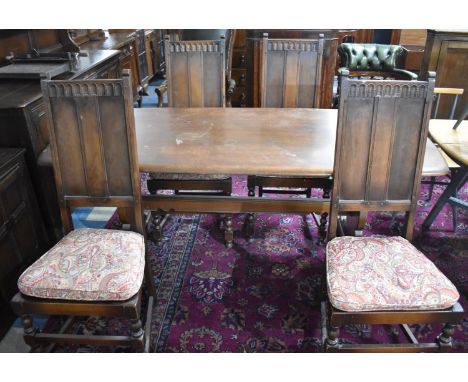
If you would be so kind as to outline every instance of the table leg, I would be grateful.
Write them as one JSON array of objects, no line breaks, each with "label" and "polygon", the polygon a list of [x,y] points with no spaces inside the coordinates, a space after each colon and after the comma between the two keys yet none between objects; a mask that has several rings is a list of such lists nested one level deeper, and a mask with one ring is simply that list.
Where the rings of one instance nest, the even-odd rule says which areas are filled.
[{"label": "table leg", "polygon": [[422,225],[423,229],[429,229],[434,220],[440,212],[445,204],[448,202],[450,197],[456,194],[457,190],[466,182],[468,173],[468,166],[463,166],[458,169],[458,171],[452,173],[451,181],[442,194],[424,221]]}]

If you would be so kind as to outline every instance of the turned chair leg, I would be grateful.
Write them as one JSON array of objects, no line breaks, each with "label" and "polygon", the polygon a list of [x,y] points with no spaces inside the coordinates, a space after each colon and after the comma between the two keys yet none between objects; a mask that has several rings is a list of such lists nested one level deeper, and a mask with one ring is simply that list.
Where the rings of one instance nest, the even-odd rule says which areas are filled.
[{"label": "turned chair leg", "polygon": [[[246,223],[246,228],[245,226],[246,232],[246,236],[249,242],[252,242],[254,238],[255,222],[256,217],[254,213],[248,213]],[[249,187],[248,192],[248,196],[250,197],[254,197],[255,195],[255,187]]]},{"label": "turned chair leg", "polygon": [[328,214],[329,213],[325,212],[321,214],[320,223],[319,227],[318,228],[319,239],[320,243],[324,243],[326,239],[326,229]]},{"label": "turned chair leg", "polygon": [[150,234],[152,239],[155,243],[160,244],[162,240],[161,214],[157,211],[153,211],[151,212],[152,220],[152,230]]},{"label": "turned chair leg", "polygon": [[224,239],[225,237],[225,244],[227,248],[232,248],[233,244],[233,237],[232,218],[232,214],[227,214],[224,218],[225,232]]},{"label": "turned chair leg", "polygon": [[326,352],[330,349],[338,349],[339,347],[339,340],[338,338],[340,329],[339,328],[339,327],[332,326],[328,326],[327,331],[327,337],[325,341],[325,352]]},{"label": "turned chair leg", "polygon": [[442,333],[437,337],[437,341],[442,352],[451,352],[452,348],[452,337],[454,333],[455,329],[455,325],[446,323],[442,329]]},{"label": "turned chair leg", "polygon": [[30,315],[28,314],[22,314],[21,316],[21,320],[23,328],[23,337],[26,344],[30,346],[33,352],[35,352],[40,351],[41,347],[40,344],[36,343],[35,338],[35,336],[38,331],[38,329],[34,326],[33,321]]},{"label": "turned chair leg", "polygon": [[138,318],[136,319],[131,319],[130,322],[130,335],[132,338],[132,348],[136,351],[142,351],[144,348],[144,336],[145,334],[142,327],[142,323],[140,319]]}]

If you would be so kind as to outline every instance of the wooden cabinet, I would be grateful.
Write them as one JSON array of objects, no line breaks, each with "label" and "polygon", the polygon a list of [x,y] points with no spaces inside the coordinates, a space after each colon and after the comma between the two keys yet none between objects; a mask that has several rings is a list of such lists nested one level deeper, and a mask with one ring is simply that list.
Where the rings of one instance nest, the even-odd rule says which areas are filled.
[{"label": "wooden cabinet", "polygon": [[[0,148],[21,147],[26,149],[25,158],[42,215],[42,219],[45,225],[49,244],[53,244],[62,237],[62,227],[52,167],[43,167],[38,164],[38,158],[49,142],[49,130],[39,80],[0,79]],[[79,64],[76,71],[64,73],[55,79],[114,78],[119,78],[121,74],[119,52],[111,50],[83,50],[83,55],[79,57]],[[12,32],[0,34],[0,45],[9,43],[12,38],[24,38],[24,31]]]},{"label": "wooden cabinet", "polygon": [[145,33],[145,47],[147,64],[148,76],[151,79],[154,75],[155,74],[154,69],[154,62],[152,44],[153,35],[156,33],[152,30],[146,30]]},{"label": "wooden cabinet", "polygon": [[141,95],[148,95],[147,90],[150,78],[148,72],[148,64],[146,48],[146,44],[145,29],[140,29],[135,32],[135,44],[134,42],[135,50],[135,54],[137,59],[138,71],[138,75]]},{"label": "wooden cabinet", "polygon": [[2,320],[1,327],[6,325],[3,319],[8,316],[10,299],[17,290],[17,280],[22,271],[47,250],[47,238],[44,226],[32,188],[24,158],[25,149],[0,149],[0,309]]},{"label": "wooden cabinet", "polygon": [[233,95],[231,97],[231,105],[234,107],[247,107],[250,100],[247,96],[248,92],[247,85],[247,70],[248,66],[247,57],[247,49],[246,30],[238,29],[236,33],[236,37],[234,42],[232,62],[231,77],[235,80],[236,84]]},{"label": "wooden cabinet", "polygon": [[[468,31],[441,30],[428,30],[425,50],[423,60],[421,67],[421,77],[425,80],[428,71],[436,71],[436,87],[464,88],[464,93],[462,98],[459,102],[455,114],[455,118],[459,117],[463,108],[468,102]],[[448,118],[450,107],[452,100],[447,97],[441,97],[438,113],[438,117],[443,118]]]},{"label": "wooden cabinet", "polygon": [[164,36],[168,33],[167,30],[158,29],[153,32],[151,39],[151,44],[153,60],[153,72],[156,77],[164,79],[166,76],[165,53],[164,50]]}]

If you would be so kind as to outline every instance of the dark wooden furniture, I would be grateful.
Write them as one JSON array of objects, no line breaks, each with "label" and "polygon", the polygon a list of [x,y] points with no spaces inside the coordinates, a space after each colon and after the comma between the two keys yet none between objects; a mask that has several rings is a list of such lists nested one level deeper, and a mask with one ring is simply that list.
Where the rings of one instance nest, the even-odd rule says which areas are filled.
[{"label": "dark wooden furniture", "polygon": [[[449,202],[455,206],[461,206],[466,208],[465,204],[459,200],[456,196],[459,189],[465,184],[468,179],[468,121],[463,121],[454,129],[456,122],[455,120],[445,120],[433,119],[430,124],[429,129],[431,137],[440,147],[459,167],[451,168],[451,177],[450,182],[424,221],[422,226],[425,230],[429,229],[432,223],[446,203]],[[454,230],[456,227],[456,220],[454,220]]]},{"label": "dark wooden furniture", "polygon": [[14,318],[9,303],[10,299],[17,291],[16,281],[23,270],[39,257],[48,247],[48,241],[45,229],[32,186],[24,157],[25,149],[10,149],[0,149],[0,289],[0,339],[9,327]]},{"label": "dark wooden furniture", "polygon": [[[135,33],[135,44],[136,54],[138,66],[138,74],[139,84],[141,87],[140,92],[140,96],[144,95],[148,95],[148,87],[150,79],[149,71],[149,67],[147,47],[145,31],[144,29],[138,29]],[[139,105],[141,107],[141,101]]]},{"label": "dark wooden furniture", "polygon": [[[405,211],[408,219],[405,235],[409,241],[412,237],[414,218],[424,158],[423,155],[426,142],[435,80],[434,73],[429,74],[428,81],[355,80],[348,78],[347,71],[342,71],[341,87],[335,155],[334,180],[331,204],[329,238],[335,238],[339,214],[356,211]],[[326,317],[325,340],[324,345],[326,351],[371,352],[394,352],[449,351],[451,347],[451,337],[454,326],[462,319],[464,311],[458,303],[451,308],[442,310],[406,311],[402,310],[374,311],[345,311],[337,309],[330,304],[321,308]],[[405,324],[419,322],[446,322],[443,332],[433,344],[419,344],[406,324],[402,326],[413,344],[375,344],[369,345],[343,344],[338,341],[339,326],[354,324]]]},{"label": "dark wooden furniture", "polygon": [[134,99],[141,106],[141,94],[142,86],[140,83],[139,64],[136,43],[135,30],[110,30],[109,37],[105,39],[90,41],[84,43],[80,45],[80,49],[92,52],[104,50],[116,50],[120,51],[120,58],[119,56],[121,70],[127,69],[131,70],[132,88]]},{"label": "dark wooden furniture", "polygon": [[165,47],[168,90],[168,107],[225,107],[225,41],[224,37],[218,40],[170,41],[170,36],[165,36]]},{"label": "dark wooden furniture", "polygon": [[[166,35],[165,46],[167,73],[168,103],[169,107],[225,107],[225,92],[225,39],[222,35],[220,40],[194,40],[172,41]],[[154,195],[158,190],[167,189],[175,190],[175,194],[194,194],[207,193],[213,195],[230,195],[232,187],[232,178],[221,174],[209,175],[195,175],[176,173],[152,172],[148,181],[148,189]],[[152,237],[157,243],[162,239],[161,225],[161,214],[157,211],[153,212]],[[232,247],[232,230],[231,215],[225,217],[225,240],[228,247]],[[194,131],[199,125],[193,125]]]},{"label": "dark wooden furniture", "polygon": [[[245,100],[246,106],[260,107],[261,103],[261,93],[262,81],[261,77],[262,67],[262,48],[263,34],[268,33],[269,38],[276,39],[313,39],[317,40],[320,34],[324,35],[321,77],[319,96],[320,100],[319,105],[320,108],[332,108],[333,84],[337,54],[337,49],[339,34],[339,30],[291,30],[277,29],[259,30],[246,30],[246,38],[247,42],[246,53],[246,59]],[[233,77],[237,84],[239,82],[233,70]]]},{"label": "dark wooden furniture", "polygon": [[[143,108],[134,110],[137,137],[139,168],[141,172],[150,172],[196,174],[262,175],[266,176],[327,178],[333,174],[333,161],[335,142],[337,110],[331,109],[215,108]],[[203,212],[236,213],[255,212],[288,213],[329,212],[329,199],[281,198],[255,198],[244,196],[153,195],[143,196],[143,209],[183,212]],[[431,175],[446,164],[433,144],[427,143],[433,149],[426,151],[423,174]]]},{"label": "dark wooden furniture", "polygon": [[[37,160],[40,154],[48,144],[49,140],[48,122],[45,116],[45,108],[40,87],[39,80],[0,79],[0,147],[21,147],[26,148],[26,161],[51,246],[62,236],[62,228],[53,175],[51,168],[43,168],[37,165]],[[74,71],[59,75],[63,79],[85,79],[116,78],[120,76],[121,70],[118,51],[110,50],[104,51],[98,50],[81,52]],[[57,50],[63,51],[65,45],[61,44],[56,30],[17,30],[13,31],[0,31],[0,45],[6,53],[12,51],[19,55],[36,48],[40,51],[53,52]]]},{"label": "dark wooden furniture", "polygon": [[[320,89],[324,40],[323,34],[319,35],[317,40],[299,39],[269,39],[266,32],[262,40],[261,107],[312,108],[317,108],[320,104]],[[323,198],[327,198],[331,183],[330,179],[322,177],[317,179],[288,177],[284,178],[258,176],[248,176],[247,184],[249,191],[249,196],[255,196],[255,190],[258,186],[258,195],[261,196],[265,193],[290,194],[304,194],[309,198],[311,194],[311,188],[322,188],[326,190]],[[246,233],[249,239],[253,238],[254,232],[255,218],[254,214],[248,214],[246,224]],[[319,229],[321,241],[325,239],[326,212],[322,217]]]},{"label": "dark wooden furniture", "polygon": [[231,107],[231,98],[235,89],[236,84],[231,75],[232,73],[232,63],[234,43],[237,33],[236,29],[182,29],[179,34],[179,38],[181,41],[204,40],[217,40],[224,36],[225,44],[225,52],[224,56],[225,66],[225,74],[226,78],[225,82],[226,96],[226,106]]},{"label": "dark wooden furniture", "polygon": [[[455,111],[454,119],[458,119],[464,106],[468,103],[468,31],[444,30],[430,30],[427,31],[427,38],[425,50],[421,68],[421,78],[424,79],[427,71],[434,71],[437,73],[436,86],[442,88],[460,88],[464,89],[464,94]],[[438,118],[448,118],[451,107],[451,100],[443,98],[441,101],[438,114]]]},{"label": "dark wooden furniture", "polygon": [[[122,80],[44,81],[42,87],[49,120],[53,163],[63,225],[67,233],[73,229],[71,213],[75,207],[95,205],[100,206],[116,206],[131,217],[131,229],[143,234],[144,230],[134,124],[131,82],[128,70],[123,75]],[[146,324],[146,336],[140,320],[141,286],[140,291],[127,301],[92,301],[61,300],[30,297],[18,292],[12,300],[13,310],[21,317],[24,329],[24,340],[33,348],[48,343],[76,343],[105,345],[116,344],[127,344],[138,350],[148,350],[150,319]],[[100,336],[40,333],[34,328],[30,314],[37,313],[56,315],[80,315],[125,316],[131,320],[130,336]],[[151,313],[153,289],[147,310]],[[152,285],[152,276],[148,275],[148,284]]]},{"label": "dark wooden furniture", "polygon": [[261,101],[261,107],[289,107],[293,108],[302,107],[317,108],[320,104],[320,93],[319,88],[321,80],[322,61],[324,38],[323,34],[319,35],[317,40],[295,39],[268,39],[268,33],[264,33],[262,42]]},{"label": "dark wooden furniture", "polygon": [[435,79],[431,76],[429,82],[415,81],[367,80],[352,80],[348,78],[348,72],[344,69],[342,73],[335,159],[332,205],[329,230],[329,237],[333,238],[336,234],[339,213],[358,211],[405,211],[407,215],[406,237],[411,241],[421,177]]},{"label": "dark wooden furniture", "polygon": [[158,78],[164,79],[166,76],[165,53],[164,50],[164,37],[168,32],[169,30],[155,29],[151,36],[151,46],[153,54],[153,67],[154,75]]}]

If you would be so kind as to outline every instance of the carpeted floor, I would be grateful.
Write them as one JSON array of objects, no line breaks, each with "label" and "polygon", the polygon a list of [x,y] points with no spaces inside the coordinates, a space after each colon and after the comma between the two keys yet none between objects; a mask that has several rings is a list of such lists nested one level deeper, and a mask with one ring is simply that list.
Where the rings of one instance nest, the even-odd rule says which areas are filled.
[{"label": "carpeted floor", "polygon": [[[234,215],[234,248],[227,250],[223,244],[223,233],[217,215],[172,215],[164,228],[164,239],[161,245],[149,244],[149,252],[159,293],[152,314],[153,318],[151,334],[154,352],[319,352],[321,347],[320,302],[323,298],[324,266],[324,245],[317,243],[317,228],[311,216],[257,214],[255,242],[247,242],[243,233],[244,214]],[[455,284],[462,295],[461,303],[467,310],[468,274],[468,215],[462,211],[458,211],[458,225],[453,232],[451,211],[447,206],[435,222],[430,232],[420,236],[420,225],[442,191],[442,187],[437,187],[431,201],[424,201],[427,197],[427,188],[423,186],[417,212],[416,243]],[[341,330],[342,340],[349,343],[393,341],[406,341],[401,332],[395,336],[390,326],[349,325]],[[369,215],[364,235],[381,234],[397,234],[403,225],[403,216],[394,217],[389,212]],[[127,328],[127,322],[117,319],[108,322],[95,317],[79,321],[73,329],[77,332],[114,333]],[[466,319],[455,330],[454,351],[468,352],[468,320]],[[416,337],[422,341],[431,341],[440,333],[440,325],[411,325]],[[56,351],[127,351],[123,348],[73,347]],[[245,178],[237,176],[234,180],[235,194],[246,194]],[[468,194],[468,186],[459,195],[466,200]],[[145,189],[145,175],[141,182]]]}]

